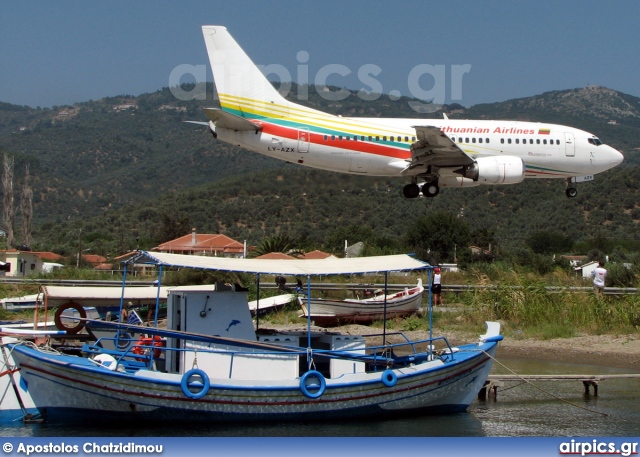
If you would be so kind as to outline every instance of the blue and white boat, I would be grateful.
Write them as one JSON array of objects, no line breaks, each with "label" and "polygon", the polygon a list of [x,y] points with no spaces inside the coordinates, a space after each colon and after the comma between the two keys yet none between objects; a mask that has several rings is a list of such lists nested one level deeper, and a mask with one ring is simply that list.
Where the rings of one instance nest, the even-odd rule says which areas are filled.
[{"label": "blue and white boat", "polygon": [[[167,328],[163,329],[116,323],[85,320],[90,328],[101,326],[114,330],[115,348],[124,335],[142,335],[125,350],[106,350],[99,342],[84,346],[85,357],[60,354],[27,345],[14,344],[12,351],[30,395],[43,417],[49,421],[193,421],[309,420],[353,417],[390,416],[412,412],[446,413],[466,410],[486,382],[501,335],[499,323],[487,323],[487,332],[474,343],[454,347],[443,337],[432,337],[413,342],[403,334],[384,332],[374,337],[314,330],[309,319],[305,330],[279,331],[260,328],[259,316],[254,322],[248,305],[246,288],[220,283],[211,286],[174,287],[169,291]],[[430,270],[429,265],[404,255],[348,259],[300,260],[235,259],[142,252],[132,261],[154,263],[160,271],[171,267],[204,269],[255,274],[259,281],[261,275],[289,275],[306,276],[309,297],[312,277],[318,275],[382,273],[393,271]]]}]

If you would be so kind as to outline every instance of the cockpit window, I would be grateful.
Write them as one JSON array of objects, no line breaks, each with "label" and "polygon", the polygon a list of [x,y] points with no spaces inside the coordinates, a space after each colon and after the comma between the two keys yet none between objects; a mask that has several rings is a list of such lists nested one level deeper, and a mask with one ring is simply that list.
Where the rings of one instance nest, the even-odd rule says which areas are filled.
[{"label": "cockpit window", "polygon": [[588,142],[591,144],[598,146],[602,144],[601,140],[600,140],[596,137],[592,137],[588,139]]}]

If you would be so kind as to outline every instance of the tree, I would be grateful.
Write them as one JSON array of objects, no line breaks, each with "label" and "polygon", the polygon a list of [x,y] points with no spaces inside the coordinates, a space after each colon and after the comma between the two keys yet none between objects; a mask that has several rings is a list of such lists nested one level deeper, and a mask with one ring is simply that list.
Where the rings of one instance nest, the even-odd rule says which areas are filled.
[{"label": "tree", "polygon": [[33,210],[33,192],[30,183],[30,176],[29,165],[26,165],[25,170],[25,175],[22,193],[21,196],[21,206],[20,206],[22,218],[21,235],[22,233],[22,242],[24,245],[31,246],[31,230]]},{"label": "tree", "polygon": [[11,248],[14,243],[14,226],[15,212],[14,203],[13,182],[14,158],[6,153],[4,155],[3,168],[2,185],[4,198],[3,201],[3,223],[6,234],[6,238],[7,248]]},{"label": "tree", "polygon": [[566,253],[571,252],[574,242],[570,237],[561,234],[544,231],[539,231],[532,234],[525,242],[535,254],[545,254]]},{"label": "tree", "polygon": [[466,248],[470,238],[470,229],[465,221],[446,211],[435,211],[426,216],[420,216],[408,229],[405,236],[406,243],[414,250],[418,258],[434,263],[445,261],[453,261],[456,249]]},{"label": "tree", "polygon": [[290,237],[284,234],[280,234],[262,240],[251,253],[251,257],[255,257],[274,252],[286,253],[295,257],[303,253],[296,245],[296,242]]},{"label": "tree", "polygon": [[158,244],[178,238],[188,233],[189,233],[189,217],[184,215],[179,211],[166,211],[161,214],[161,219],[160,226],[157,233],[157,238],[156,240]]},{"label": "tree", "polygon": [[336,253],[344,253],[345,240],[350,245],[361,242],[366,246],[370,244],[374,244],[376,239],[376,233],[371,227],[361,224],[352,224],[348,226],[339,226],[329,232],[324,243],[325,247]]}]

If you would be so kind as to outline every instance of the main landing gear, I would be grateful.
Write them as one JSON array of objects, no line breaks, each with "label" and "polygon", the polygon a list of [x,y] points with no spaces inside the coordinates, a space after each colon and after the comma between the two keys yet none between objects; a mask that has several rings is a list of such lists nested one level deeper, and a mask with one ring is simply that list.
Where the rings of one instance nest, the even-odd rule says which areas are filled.
[{"label": "main landing gear", "polygon": [[422,192],[423,196],[431,198],[437,196],[439,193],[439,187],[437,181],[429,181],[431,182],[426,182],[421,186],[414,182],[406,185],[403,189],[403,194],[405,198],[415,198],[419,196],[420,192]]},{"label": "main landing gear", "polygon": [[568,198],[572,198],[576,197],[577,193],[577,189],[571,186],[572,183],[571,178],[567,178],[566,181],[567,187],[565,191],[565,193]]},{"label": "main landing gear", "polygon": [[403,194],[405,198],[409,198],[409,199],[418,197],[420,193],[420,188],[417,183],[412,183],[404,186],[403,190]]}]

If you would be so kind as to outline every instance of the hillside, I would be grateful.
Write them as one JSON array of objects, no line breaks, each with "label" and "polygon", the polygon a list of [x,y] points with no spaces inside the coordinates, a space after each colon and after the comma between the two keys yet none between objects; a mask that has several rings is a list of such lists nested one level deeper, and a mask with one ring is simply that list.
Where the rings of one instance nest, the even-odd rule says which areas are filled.
[{"label": "hillside", "polygon": [[[596,177],[596,182],[580,185],[578,197],[569,201],[563,194],[564,183],[560,180],[528,182],[514,186],[445,190],[435,199],[404,200],[401,196],[402,179],[378,179],[325,173],[290,165],[214,141],[206,129],[181,121],[205,119],[199,108],[214,105],[214,101],[177,101],[167,89],[138,97],[122,96],[51,109],[36,109],[0,103],[0,148],[16,155],[16,190],[19,186],[25,163],[30,163],[34,191],[35,243],[39,248],[73,252],[82,227],[83,241],[93,252],[113,255],[134,246],[151,247],[171,235],[197,226],[199,232],[220,232],[255,245],[263,236],[281,232],[304,237],[320,246],[334,228],[358,223],[392,239],[402,236],[408,223],[426,212],[442,208],[463,216],[472,228],[493,230],[503,246],[518,246],[533,232],[541,230],[558,232],[579,240],[597,236],[618,240],[637,240],[636,227],[640,220],[637,153],[632,150],[640,146],[640,99],[601,87],[588,87],[468,108],[457,106],[445,107],[451,117],[536,120],[560,123],[591,131],[609,144],[627,153],[624,165]],[[354,95],[341,102],[326,101],[311,89],[307,105],[347,116],[419,117],[408,106],[407,97],[394,102],[385,96],[366,102]]]}]

